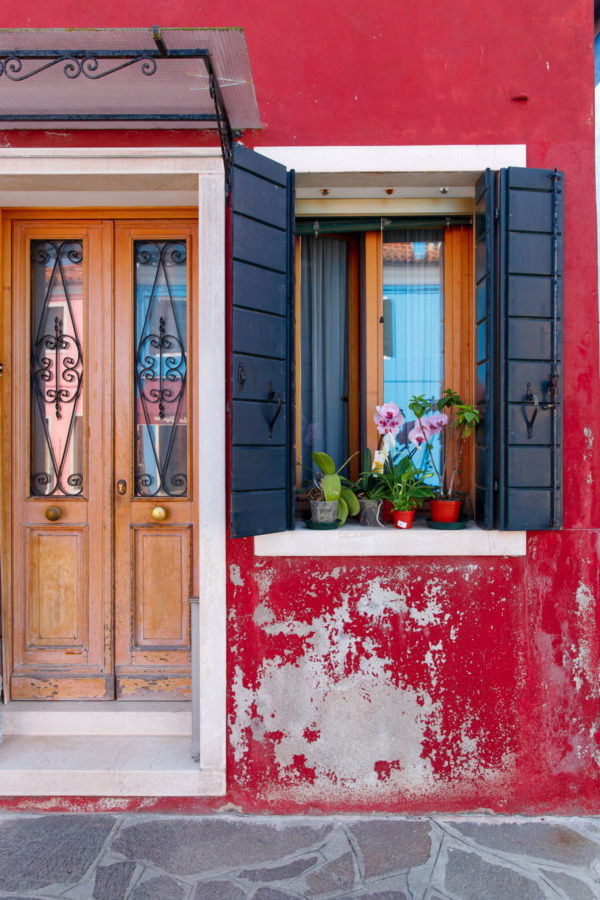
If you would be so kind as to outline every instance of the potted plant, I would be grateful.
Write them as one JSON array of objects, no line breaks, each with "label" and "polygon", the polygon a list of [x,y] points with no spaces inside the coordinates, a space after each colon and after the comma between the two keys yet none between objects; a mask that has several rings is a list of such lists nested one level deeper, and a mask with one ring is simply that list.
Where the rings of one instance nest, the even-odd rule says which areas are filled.
[{"label": "potted plant", "polygon": [[357,481],[351,482],[345,479],[346,483],[353,494],[357,497],[360,510],[360,525],[371,527],[382,525],[380,514],[381,505],[385,495],[386,487],[378,470],[373,468],[372,455],[370,449],[365,449],[361,455],[361,472]]},{"label": "potted plant", "polygon": [[[455,490],[456,479],[461,467],[465,444],[479,420],[479,412],[475,406],[464,404],[457,393],[447,388],[438,400],[428,400],[422,395],[412,397],[408,405],[418,424],[409,432],[408,439],[416,446],[425,446],[429,453],[429,461],[439,482],[439,487],[430,504],[432,521],[438,523],[456,523],[459,519],[462,499]],[[440,434],[440,439],[448,438],[453,431],[455,436],[453,453],[447,451],[440,472],[433,453],[432,441],[436,434]]]},{"label": "potted plant", "polygon": [[425,483],[425,479],[433,477],[433,473],[416,467],[413,462],[410,453],[406,453],[396,461],[388,459],[380,476],[386,487],[385,498],[391,502],[393,520],[396,528],[406,529],[412,527],[416,509],[421,506],[424,500],[431,498],[434,494],[433,489]]},{"label": "potted plant", "polygon": [[336,470],[334,461],[327,453],[314,451],[311,456],[320,471],[316,472],[310,470],[313,476],[313,484],[308,493],[310,503],[312,527],[323,528],[334,528],[344,524],[349,515],[357,515],[359,511],[358,501],[352,490],[342,485],[342,480],[339,473],[347,464],[349,460],[345,462]]}]

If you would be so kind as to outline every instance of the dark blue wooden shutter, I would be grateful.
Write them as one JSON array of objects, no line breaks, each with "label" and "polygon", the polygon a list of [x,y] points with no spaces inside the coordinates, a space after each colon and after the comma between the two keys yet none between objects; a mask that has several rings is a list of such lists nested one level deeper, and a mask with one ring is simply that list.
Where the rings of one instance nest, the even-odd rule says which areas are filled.
[{"label": "dark blue wooden shutter", "polygon": [[494,524],[494,456],[493,452],[494,438],[494,382],[493,359],[494,335],[495,258],[494,235],[494,173],[487,169],[479,179],[476,188],[475,240],[476,245],[475,260],[476,304],[475,377],[476,403],[480,413],[480,422],[476,432],[475,453],[475,519],[480,528],[491,529]]},{"label": "dark blue wooden shutter", "polygon": [[231,536],[238,537],[277,532],[293,527],[293,508],[292,479],[294,425],[292,379],[294,264],[293,218],[294,214],[293,175],[283,166],[236,143],[233,152],[231,211],[231,251],[232,255],[231,314]]},{"label": "dark blue wooden shutter", "polygon": [[550,170],[510,168],[500,172],[499,208],[498,383],[498,527],[503,530],[544,530],[562,527],[562,318],[564,185],[563,174]]}]

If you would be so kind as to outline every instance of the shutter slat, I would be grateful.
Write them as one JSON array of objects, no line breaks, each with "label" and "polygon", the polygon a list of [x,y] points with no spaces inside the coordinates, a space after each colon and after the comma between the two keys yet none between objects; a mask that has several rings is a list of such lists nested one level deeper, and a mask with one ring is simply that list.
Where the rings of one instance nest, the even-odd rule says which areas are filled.
[{"label": "shutter slat", "polygon": [[289,270],[291,255],[289,177],[284,167],[236,143],[233,153],[231,209],[231,246],[232,257],[231,302],[231,535],[237,537],[276,532],[294,526],[290,516],[291,470],[290,419],[293,415],[291,388],[290,319],[293,281]]}]

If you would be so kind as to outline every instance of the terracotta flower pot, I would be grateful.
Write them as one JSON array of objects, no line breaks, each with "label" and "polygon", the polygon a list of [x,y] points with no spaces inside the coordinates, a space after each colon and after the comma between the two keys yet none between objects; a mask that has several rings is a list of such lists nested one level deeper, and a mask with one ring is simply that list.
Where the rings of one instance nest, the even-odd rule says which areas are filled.
[{"label": "terracotta flower pot", "polygon": [[412,526],[415,514],[415,510],[413,509],[408,511],[393,510],[393,519],[395,527],[402,530],[411,528]]},{"label": "terracotta flower pot", "polygon": [[430,501],[431,519],[435,522],[457,522],[459,518],[462,504],[462,500],[446,500],[439,499]]}]

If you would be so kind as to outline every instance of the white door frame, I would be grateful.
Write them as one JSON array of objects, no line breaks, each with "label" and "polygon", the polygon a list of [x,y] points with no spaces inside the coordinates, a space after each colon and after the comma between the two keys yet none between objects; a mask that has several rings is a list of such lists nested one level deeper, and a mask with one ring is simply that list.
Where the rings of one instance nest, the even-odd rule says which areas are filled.
[{"label": "white door frame", "polygon": [[[87,207],[150,207],[197,206],[199,231],[198,250],[198,330],[194,338],[199,389],[196,404],[196,434],[199,457],[199,519],[197,531],[199,572],[199,632],[192,637],[197,641],[199,697],[196,713],[200,724],[200,762],[194,778],[162,789],[156,793],[224,795],[226,787],[226,467],[225,412],[226,405],[225,193],[224,169],[219,148],[87,148],[77,149],[1,148],[0,153],[0,208]],[[126,772],[104,772],[99,788],[85,793],[123,795],[138,793],[143,786],[145,795],[152,795],[152,778],[145,783],[135,778],[129,786]],[[35,790],[19,790],[18,784],[0,793],[44,794],[43,773],[38,773]],[[55,778],[48,779],[48,793],[61,793]],[[0,746],[0,785],[3,781],[2,750]],[[64,793],[78,793],[75,786]]]}]

